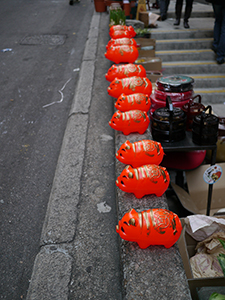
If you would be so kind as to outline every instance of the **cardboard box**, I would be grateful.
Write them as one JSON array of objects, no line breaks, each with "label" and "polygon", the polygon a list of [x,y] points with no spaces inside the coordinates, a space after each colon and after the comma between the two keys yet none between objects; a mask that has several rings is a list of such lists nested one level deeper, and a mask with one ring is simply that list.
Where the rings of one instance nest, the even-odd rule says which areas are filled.
[{"label": "cardboard box", "polygon": [[147,78],[152,82],[150,83],[155,83],[158,78],[162,76],[162,73],[158,71],[147,71],[147,75],[146,73]]},{"label": "cardboard box", "polygon": [[138,37],[140,38],[134,38],[134,39],[137,43],[139,45],[142,47],[153,46],[155,49],[156,40],[151,38],[144,38]]},{"label": "cardboard box", "polygon": [[139,20],[144,23],[144,27],[148,27],[149,25],[149,12],[145,11],[141,12],[139,12]]},{"label": "cardboard box", "polygon": [[[199,299],[198,295],[197,290],[198,289],[202,287],[219,286],[225,286],[225,281],[224,277],[220,277],[200,278],[194,278],[193,275],[189,259],[196,254],[195,249],[197,243],[186,231],[186,226],[184,226],[180,237],[178,241],[178,244],[179,250],[183,263],[189,286],[192,298],[192,299],[197,300]],[[182,223],[184,223],[182,219],[181,218]]]},{"label": "cardboard box", "polygon": [[145,27],[155,27],[157,21],[160,17],[161,16],[148,11],[143,11],[141,12],[140,10],[139,15],[139,20],[143,22]]},{"label": "cardboard box", "polygon": [[[186,177],[188,189],[189,193],[188,193],[183,189],[177,185],[171,182],[171,185],[174,191],[181,203],[186,209],[194,214],[206,214],[207,203],[208,199],[208,189],[209,185],[204,181],[203,177],[204,171],[210,167],[209,163],[205,165],[202,165],[196,169],[191,171],[186,171]],[[217,163],[222,168],[223,172],[221,177],[218,181],[214,183],[213,187],[211,204],[210,215],[212,215],[216,213],[225,207],[225,163]]]},{"label": "cardboard box", "polygon": [[143,66],[146,70],[147,71],[157,71],[161,72],[162,68],[162,62],[161,58],[157,57],[139,57],[135,62],[135,63],[143,65]]},{"label": "cardboard box", "polygon": [[155,57],[155,47],[156,41],[155,39],[147,38],[135,38],[136,43],[137,42],[139,54],[139,57]]}]

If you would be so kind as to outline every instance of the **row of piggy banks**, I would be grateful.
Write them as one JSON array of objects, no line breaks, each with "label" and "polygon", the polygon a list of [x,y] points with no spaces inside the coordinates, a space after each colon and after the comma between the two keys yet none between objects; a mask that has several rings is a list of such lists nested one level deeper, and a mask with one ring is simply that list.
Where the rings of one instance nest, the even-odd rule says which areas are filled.
[{"label": "row of piggy banks", "polygon": [[[118,25],[110,29],[110,35],[111,39],[106,47],[107,51],[105,57],[116,63],[126,62],[126,64],[118,66],[114,65],[110,68],[105,76],[106,80],[111,81],[108,90],[108,94],[117,99],[115,106],[118,110],[114,114],[108,124],[114,129],[120,131],[125,135],[135,132],[142,134],[147,130],[150,122],[147,112],[149,111],[151,105],[150,96],[152,92],[152,85],[146,76],[146,72],[143,66],[133,64],[138,55],[137,45],[133,37],[135,36],[132,27],[122,26]],[[166,169],[160,165],[164,156],[164,152],[160,143],[152,140],[142,140],[132,143],[128,140],[122,144],[116,154],[116,158],[122,163],[127,165],[118,177],[116,181],[116,186],[125,192],[132,193],[139,199],[146,195],[153,194],[159,197],[167,190],[170,182],[169,174]],[[179,217],[175,214],[165,209],[152,209],[140,212],[136,211],[132,208],[125,214],[116,227],[116,230],[122,239],[133,242],[137,242],[140,248],[144,249],[152,245],[163,245],[168,248],[175,244],[181,234],[182,226]]]}]

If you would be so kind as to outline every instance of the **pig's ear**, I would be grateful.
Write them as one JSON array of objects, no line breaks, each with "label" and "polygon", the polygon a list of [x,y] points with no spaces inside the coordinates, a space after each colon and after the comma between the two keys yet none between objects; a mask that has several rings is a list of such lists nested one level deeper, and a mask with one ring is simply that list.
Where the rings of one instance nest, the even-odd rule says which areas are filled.
[{"label": "pig's ear", "polygon": [[132,213],[130,214],[136,213],[135,209],[133,208],[132,208],[126,213],[128,214]]}]

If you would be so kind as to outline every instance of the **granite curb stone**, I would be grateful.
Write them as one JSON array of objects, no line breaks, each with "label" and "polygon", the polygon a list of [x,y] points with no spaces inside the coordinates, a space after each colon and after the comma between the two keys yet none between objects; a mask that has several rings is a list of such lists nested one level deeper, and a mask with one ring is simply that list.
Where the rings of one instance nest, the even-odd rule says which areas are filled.
[{"label": "granite curb stone", "polygon": [[[181,257],[178,248],[176,244],[168,249],[162,246],[151,246],[146,249],[140,249],[137,244],[121,240],[121,258],[124,277],[123,283],[125,298],[123,299],[130,300],[132,299],[147,300],[163,299],[167,300],[171,299],[187,300],[191,298],[190,292]],[[163,194],[160,198],[153,195],[148,195],[138,200],[133,194],[131,194],[124,192],[117,188],[118,219],[121,219],[124,214],[130,209],[133,208],[139,212],[153,208],[159,208],[168,209],[167,197]],[[120,148],[121,144],[128,140],[132,143],[144,139],[151,139],[151,134],[149,128],[144,135],[136,134],[136,133],[125,136],[121,133],[116,132],[115,137],[115,152]],[[116,176],[119,176],[125,165],[117,161],[116,164]]]},{"label": "granite curb stone", "polygon": [[[94,67],[96,55],[94,56],[90,55],[91,51],[96,54],[100,15],[93,14],[88,37],[92,36],[91,42],[87,40],[77,88],[73,102],[58,161],[52,189],[47,210],[40,243],[42,247],[40,251],[36,257],[27,296],[27,300],[68,299],[68,291],[72,268],[72,258],[69,253],[68,248],[74,237],[76,229],[76,220],[77,216],[76,207],[79,202],[82,170],[83,164],[88,123],[88,110],[91,102],[94,74]],[[60,249],[62,242],[66,245],[64,251]]]}]

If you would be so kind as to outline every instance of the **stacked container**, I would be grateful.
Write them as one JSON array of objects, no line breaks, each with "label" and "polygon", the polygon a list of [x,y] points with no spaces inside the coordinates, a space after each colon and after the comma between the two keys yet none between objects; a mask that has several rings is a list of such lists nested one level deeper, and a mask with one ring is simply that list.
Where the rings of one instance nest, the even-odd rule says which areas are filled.
[{"label": "stacked container", "polygon": [[194,94],[193,89],[194,83],[194,79],[190,77],[181,75],[173,75],[169,76],[164,76],[157,79],[156,84],[155,82],[156,88],[155,93],[151,95],[150,99],[152,104],[150,112],[151,115],[157,108],[164,107],[166,106],[166,98],[169,96],[172,102],[174,107],[178,107],[182,108],[184,104],[186,104],[192,99]]}]

